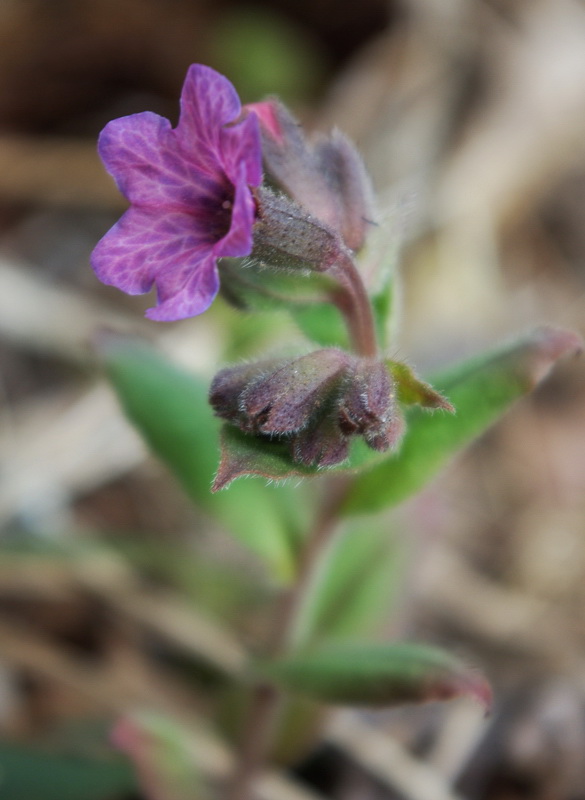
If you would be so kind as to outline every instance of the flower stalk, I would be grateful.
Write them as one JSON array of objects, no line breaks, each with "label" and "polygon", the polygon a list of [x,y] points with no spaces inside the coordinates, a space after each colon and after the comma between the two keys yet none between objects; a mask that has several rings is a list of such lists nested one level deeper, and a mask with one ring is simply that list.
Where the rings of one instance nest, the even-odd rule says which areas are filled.
[{"label": "flower stalk", "polygon": [[362,279],[353,259],[349,253],[344,253],[339,261],[331,271],[339,283],[339,288],[332,292],[331,299],[343,316],[347,326],[351,342],[357,354],[366,357],[374,357],[377,353],[377,345],[374,321],[371,304]]}]

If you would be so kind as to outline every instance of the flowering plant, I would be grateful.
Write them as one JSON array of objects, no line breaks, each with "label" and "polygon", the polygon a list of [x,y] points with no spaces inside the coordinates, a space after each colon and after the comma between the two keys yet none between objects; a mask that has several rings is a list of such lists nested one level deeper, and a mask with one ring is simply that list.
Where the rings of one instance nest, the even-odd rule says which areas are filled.
[{"label": "flowering plant", "polygon": [[[399,702],[447,699],[466,692],[488,705],[490,688],[484,678],[451,655],[431,646],[397,642],[364,643],[364,637],[384,600],[378,592],[367,602],[351,575],[337,576],[340,559],[355,565],[356,576],[366,564],[387,567],[387,526],[369,520],[367,530],[347,531],[342,523],[392,506],[420,489],[452,454],[476,436],[543,377],[557,358],[580,347],[573,333],[543,327],[515,343],[452,368],[427,384],[408,364],[388,358],[393,273],[384,228],[378,224],[370,182],[355,148],[339,132],[310,143],[286,108],[274,99],[242,108],[230,81],[205,66],[191,66],[183,88],[178,126],[147,112],[112,121],[100,136],[100,156],[131,206],[97,246],[91,263],[99,279],[133,295],[156,287],[157,303],[146,315],[157,321],[179,320],[206,311],[221,288],[225,299],[248,315],[276,306],[289,312],[309,341],[292,354],[262,353],[260,358],[223,367],[207,387],[144,346],[113,337],[106,340],[102,356],[126,412],[197,503],[263,558],[277,588],[272,630],[235,677],[245,679],[249,712],[240,725],[241,753],[227,790],[230,800],[248,799],[259,771],[287,725],[279,716],[284,692],[310,696],[318,703],[381,706]],[[281,481],[292,475],[313,479],[299,487]],[[344,602],[331,610],[331,583]],[[237,481],[241,475],[260,476],[261,480]]]}]

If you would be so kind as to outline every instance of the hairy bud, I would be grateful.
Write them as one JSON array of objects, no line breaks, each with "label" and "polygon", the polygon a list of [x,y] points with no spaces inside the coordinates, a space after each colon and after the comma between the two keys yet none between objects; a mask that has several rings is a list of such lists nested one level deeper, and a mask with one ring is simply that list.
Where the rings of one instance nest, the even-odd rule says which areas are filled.
[{"label": "hairy bud", "polygon": [[402,430],[402,418],[396,404],[393,381],[384,363],[373,359],[363,359],[334,348],[327,348],[293,359],[264,361],[221,370],[212,383],[209,399],[217,415],[251,435],[272,440],[277,439],[288,444],[292,461],[309,466],[333,466],[347,459],[351,436],[361,436],[372,449],[383,451],[397,444]]},{"label": "hairy bud", "polygon": [[364,245],[368,229],[373,223],[373,191],[360,156],[351,142],[340,131],[334,130],[330,136],[319,139],[314,147],[314,153],[319,165],[320,171],[330,189],[332,197],[336,199],[337,209],[336,218],[329,223],[339,230],[346,245],[353,251],[358,251]]},{"label": "hairy bud", "polygon": [[244,390],[267,375],[282,362],[277,359],[269,359],[261,361],[245,364],[225,369],[216,375],[211,385],[209,398],[210,402],[217,416],[239,425],[241,419],[240,406],[240,398]]},{"label": "hairy bud", "polygon": [[341,399],[339,407],[339,425],[347,435],[356,434],[363,435],[368,445],[376,450],[385,451],[398,442],[402,431],[402,417],[398,414],[395,400],[396,394],[393,381],[384,363],[379,361],[371,361],[363,359],[356,364],[353,378],[349,383],[346,391]]},{"label": "hairy bud", "polygon": [[297,358],[272,362],[260,362],[256,365],[245,365],[221,371],[212,382],[210,393],[210,402],[217,415],[233,423],[247,432],[276,436],[293,434],[306,427],[329,397],[345,374],[351,357],[339,350],[331,348],[314,352]]},{"label": "hairy bud", "polygon": [[254,231],[254,245],[248,261],[270,268],[287,271],[312,271],[325,272],[338,262],[342,253],[345,249],[340,237],[299,205],[285,196],[263,188],[255,192],[257,215]]},{"label": "hairy bud", "polygon": [[311,214],[340,235],[345,245],[356,252],[364,245],[367,229],[372,223],[373,207],[373,193],[370,181],[357,151],[351,142],[337,130],[329,136],[320,137],[315,144],[307,142],[299,124],[283,105],[276,100],[270,100],[246,107],[256,113],[261,122],[263,159],[267,171],[285,192]]}]

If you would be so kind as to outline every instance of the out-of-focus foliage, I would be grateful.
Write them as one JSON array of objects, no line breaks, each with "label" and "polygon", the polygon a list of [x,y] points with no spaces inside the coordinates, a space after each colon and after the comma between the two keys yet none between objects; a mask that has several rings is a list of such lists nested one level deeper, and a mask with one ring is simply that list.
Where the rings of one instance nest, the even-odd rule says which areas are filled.
[{"label": "out-of-focus foliage", "polygon": [[0,747],[0,767],[2,771],[2,792],[12,800],[103,800],[107,797],[120,797],[136,788],[136,779],[128,763],[120,757],[112,757],[108,759],[90,758],[53,752],[49,749],[42,749],[13,744],[3,743]]},{"label": "out-of-focus foliage", "polygon": [[294,102],[312,95],[321,82],[325,68],[323,53],[312,38],[309,31],[301,29],[290,19],[266,8],[248,8],[235,6],[222,16],[215,25],[212,43],[216,66],[224,74],[233,76],[233,81],[244,102],[254,102],[267,95],[277,95],[287,102]]},{"label": "out-of-focus foliage", "polygon": [[288,688],[333,704],[381,707],[402,703],[444,699],[469,694],[481,700],[488,709],[492,698],[485,679],[442,650],[419,644],[394,642],[390,644],[350,643],[327,645],[259,667],[265,673]]}]

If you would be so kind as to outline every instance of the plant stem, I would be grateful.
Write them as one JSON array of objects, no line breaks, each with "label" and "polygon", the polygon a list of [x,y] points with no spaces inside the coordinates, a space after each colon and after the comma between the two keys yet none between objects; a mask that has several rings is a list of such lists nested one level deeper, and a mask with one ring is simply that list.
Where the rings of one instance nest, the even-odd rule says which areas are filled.
[{"label": "plant stem", "polygon": [[353,345],[357,353],[362,356],[371,357],[375,356],[377,352],[377,344],[375,327],[371,304],[361,276],[350,254],[344,252],[332,272],[339,282],[339,287],[332,292],[332,300],[344,316]]},{"label": "plant stem", "polygon": [[[273,620],[274,626],[265,650],[265,655],[270,658],[278,657],[286,651],[294,632],[296,620],[315,566],[322,551],[337,527],[339,512],[352,480],[345,477],[332,480],[331,491],[325,494],[326,499],[321,507],[300,555],[296,580],[293,586],[282,595]],[[261,770],[270,750],[282,703],[282,693],[271,685],[264,682],[257,684],[253,691],[239,759],[225,800],[251,800],[254,782]],[[339,253],[339,258],[331,273],[338,280],[338,287],[331,293],[331,298],[344,317],[353,346],[358,354],[365,357],[375,357],[377,353],[376,333],[371,305],[360,274],[349,252]]]},{"label": "plant stem", "polygon": [[[273,620],[273,627],[265,652],[266,656],[274,658],[286,652],[296,619],[318,558],[337,527],[340,509],[347,495],[351,480],[345,476],[332,480],[333,485],[325,493],[326,499],[319,511],[312,529],[306,540],[300,556],[295,583],[282,595]],[[281,706],[282,694],[273,685],[262,682],[254,688],[243,737],[240,756],[225,800],[251,800],[254,781],[260,772],[269,753]]]}]

